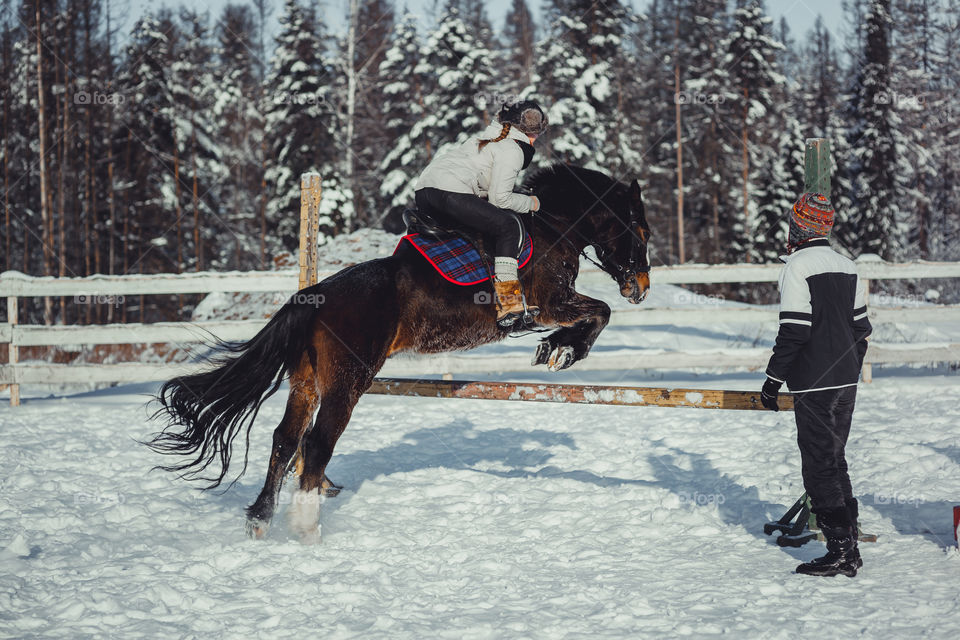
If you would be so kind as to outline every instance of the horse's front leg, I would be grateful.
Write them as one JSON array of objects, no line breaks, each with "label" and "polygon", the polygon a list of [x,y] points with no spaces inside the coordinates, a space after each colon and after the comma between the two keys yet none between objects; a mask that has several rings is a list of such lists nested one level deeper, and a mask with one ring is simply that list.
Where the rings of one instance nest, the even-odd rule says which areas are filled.
[{"label": "horse's front leg", "polygon": [[600,333],[609,322],[610,308],[606,303],[578,293],[571,299],[556,307],[551,308],[538,319],[539,324],[560,326],[561,328],[542,339],[532,361],[533,366],[546,364],[551,371],[558,371],[569,367],[576,362],[586,357]]}]

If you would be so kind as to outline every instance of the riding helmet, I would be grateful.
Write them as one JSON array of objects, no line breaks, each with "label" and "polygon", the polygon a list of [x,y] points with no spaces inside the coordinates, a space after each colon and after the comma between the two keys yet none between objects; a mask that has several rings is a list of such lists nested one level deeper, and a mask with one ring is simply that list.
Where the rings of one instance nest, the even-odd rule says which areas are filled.
[{"label": "riding helmet", "polygon": [[516,127],[522,132],[530,136],[539,136],[545,131],[548,125],[547,116],[537,102],[533,100],[523,100],[515,102],[503,104],[496,119],[502,124],[510,124]]}]

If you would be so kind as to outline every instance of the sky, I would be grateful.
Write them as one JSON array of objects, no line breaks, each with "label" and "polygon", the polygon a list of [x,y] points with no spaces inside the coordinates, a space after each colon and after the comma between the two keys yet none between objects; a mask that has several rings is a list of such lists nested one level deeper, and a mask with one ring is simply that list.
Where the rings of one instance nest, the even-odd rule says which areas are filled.
[{"label": "sky", "polygon": [[[794,39],[798,40],[812,27],[817,15],[822,15],[826,26],[831,30],[835,41],[843,42],[843,14],[840,0],[766,0],[767,10],[777,23],[782,15],[787,18]],[[129,32],[134,21],[148,8],[154,9],[164,5],[174,8],[184,3],[179,0],[113,0],[114,16],[129,23],[125,31]],[[346,14],[349,0],[316,0],[329,25],[341,25]],[[421,17],[425,25],[431,22],[430,10],[433,6],[441,3],[434,0],[395,0],[398,7],[405,6]],[[489,16],[497,29],[501,27],[511,0],[490,0],[487,4]],[[228,0],[207,0],[203,3],[215,20]],[[272,0],[273,9],[272,24],[275,33],[277,17],[282,10],[284,0]],[[528,0],[535,17],[539,17],[542,0]],[[649,0],[633,0],[633,5],[641,11],[649,4]]]}]

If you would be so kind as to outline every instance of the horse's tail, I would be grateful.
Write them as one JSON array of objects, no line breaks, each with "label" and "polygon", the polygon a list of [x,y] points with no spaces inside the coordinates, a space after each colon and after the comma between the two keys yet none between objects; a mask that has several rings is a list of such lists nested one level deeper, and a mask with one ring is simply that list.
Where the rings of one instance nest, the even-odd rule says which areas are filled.
[{"label": "horse's tail", "polygon": [[[250,429],[263,402],[277,391],[282,382],[297,366],[307,346],[309,327],[316,309],[312,304],[298,304],[298,298],[289,300],[252,339],[239,345],[217,344],[228,352],[212,359],[213,368],[201,373],[177,377],[165,382],[156,397],[162,406],[152,417],[166,418],[167,425],[146,444],[159,453],[192,456],[188,461],[156,468],[181,473],[182,478],[208,482],[206,489],[217,487],[223,480],[229,467],[233,441],[241,431],[245,431],[244,465],[234,482],[246,471]],[[201,475],[213,462],[219,462],[219,474],[205,477]]]}]

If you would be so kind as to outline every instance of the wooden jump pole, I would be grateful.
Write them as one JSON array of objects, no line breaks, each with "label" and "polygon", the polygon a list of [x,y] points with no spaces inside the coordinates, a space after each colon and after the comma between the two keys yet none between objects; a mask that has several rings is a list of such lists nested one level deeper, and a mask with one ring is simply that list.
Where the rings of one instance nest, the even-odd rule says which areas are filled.
[{"label": "wooden jump pole", "polygon": [[[435,398],[456,398],[600,405],[673,407],[740,410],[763,410],[759,392],[706,389],[656,388],[610,385],[598,385],[446,380],[425,380],[390,378],[376,378],[367,393],[387,395]],[[780,393],[779,404],[781,410],[793,410],[793,395]]]}]

